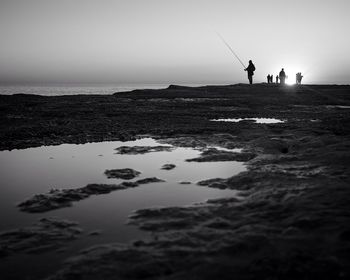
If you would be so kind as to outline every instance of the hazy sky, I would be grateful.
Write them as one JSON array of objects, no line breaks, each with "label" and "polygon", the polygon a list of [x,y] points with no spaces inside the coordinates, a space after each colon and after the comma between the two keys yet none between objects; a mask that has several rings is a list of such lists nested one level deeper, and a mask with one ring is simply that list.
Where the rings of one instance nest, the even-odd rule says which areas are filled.
[{"label": "hazy sky", "polygon": [[293,80],[297,71],[305,72],[305,83],[350,83],[350,38],[349,34],[350,20],[350,0],[344,0],[170,0],[0,0],[0,81],[31,81],[46,82],[50,81],[107,82],[124,84],[135,83],[202,83],[206,84],[248,82],[243,68],[217,36],[216,30],[221,34],[246,64],[251,58],[257,68],[255,77],[256,82],[264,82],[268,73],[276,75],[283,66]]}]

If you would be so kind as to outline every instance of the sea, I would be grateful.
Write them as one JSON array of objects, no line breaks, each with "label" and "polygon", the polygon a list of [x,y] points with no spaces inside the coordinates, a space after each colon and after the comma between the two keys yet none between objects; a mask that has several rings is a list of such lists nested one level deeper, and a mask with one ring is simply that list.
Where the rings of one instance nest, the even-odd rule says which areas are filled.
[{"label": "sea", "polygon": [[[34,85],[0,85],[0,95],[25,94],[33,94],[47,96],[75,95],[83,94],[87,95],[94,94],[102,94],[100,95],[112,94],[118,92],[125,92],[134,90],[139,89],[158,89],[167,88],[170,84],[143,84],[121,85],[106,84],[90,85]],[[187,86],[199,86],[203,84],[181,84]]]}]

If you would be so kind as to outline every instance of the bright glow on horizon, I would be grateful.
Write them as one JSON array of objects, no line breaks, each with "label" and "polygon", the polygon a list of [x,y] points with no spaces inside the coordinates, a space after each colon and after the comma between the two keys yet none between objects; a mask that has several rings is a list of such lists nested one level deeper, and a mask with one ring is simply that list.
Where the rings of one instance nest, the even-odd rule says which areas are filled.
[{"label": "bright glow on horizon", "polygon": [[[283,67],[287,77],[286,80],[286,84],[288,85],[292,85],[296,84],[296,74],[299,72],[301,72],[304,77],[304,74],[303,69],[305,69],[305,67],[295,64],[287,64],[285,65],[287,66]],[[279,73],[279,72],[281,69],[277,72]],[[274,78],[275,80],[275,77]],[[303,80],[302,81],[303,83]]]}]

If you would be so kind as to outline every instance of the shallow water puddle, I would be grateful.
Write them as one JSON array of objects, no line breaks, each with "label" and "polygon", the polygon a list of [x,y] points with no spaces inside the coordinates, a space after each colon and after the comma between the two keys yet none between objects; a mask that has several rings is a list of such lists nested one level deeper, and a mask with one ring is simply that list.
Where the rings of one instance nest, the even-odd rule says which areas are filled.
[{"label": "shallow water puddle", "polygon": [[[182,206],[204,201],[215,198],[236,196],[237,192],[232,190],[219,190],[195,185],[197,181],[212,178],[227,178],[245,170],[243,163],[233,162],[210,162],[206,163],[188,162],[184,160],[200,156],[200,151],[188,148],[176,148],[171,151],[154,152],[134,155],[122,154],[117,154],[115,149],[121,146],[156,146],[163,145],[149,138],[127,142],[113,142],[91,143],[80,145],[65,144],[58,146],[52,146],[0,152],[0,175],[2,179],[0,202],[0,231],[4,231],[29,226],[43,218],[55,217],[78,222],[80,227],[85,231],[76,240],[66,243],[66,247],[58,253],[53,251],[33,255],[21,254],[16,254],[1,260],[0,269],[10,275],[24,274],[31,275],[28,279],[37,279],[59,268],[61,262],[84,248],[98,244],[120,242],[129,242],[136,239],[146,238],[150,235],[134,226],[126,225],[128,217],[134,210],[160,206]],[[91,183],[108,184],[118,184],[127,180],[115,179],[108,179],[103,172],[108,169],[121,169],[129,167],[142,173],[131,181],[151,177],[157,177],[167,181],[160,183],[152,183],[129,189],[115,191],[108,194],[94,195],[84,200],[74,202],[72,207],[63,208],[47,212],[34,214],[19,211],[16,204],[36,194],[46,193],[53,188],[79,188]],[[161,170],[163,164],[176,164],[175,168],[171,170]],[[191,182],[191,184],[180,184],[180,182]],[[88,234],[94,231],[101,234]],[[235,148],[231,151],[237,152]]]},{"label": "shallow water puddle", "polygon": [[328,109],[350,109],[350,106],[340,105],[326,105],[325,107]]},{"label": "shallow water puddle", "polygon": [[225,122],[232,122],[249,121],[254,121],[255,123],[262,124],[271,124],[280,123],[284,123],[284,121],[282,120],[271,118],[228,118],[226,119],[213,119],[210,121]]},{"label": "shallow water puddle", "polygon": [[[2,179],[2,194],[0,198],[0,231],[29,225],[41,218],[54,216],[79,222],[80,226],[87,232],[98,229],[102,231],[102,235],[96,237],[91,241],[86,241],[82,243],[110,242],[125,242],[146,235],[134,227],[125,225],[128,216],[133,210],[157,206],[181,206],[203,201],[214,198],[233,196],[237,193],[231,190],[220,190],[197,186],[196,181],[212,178],[227,178],[245,170],[243,163],[233,162],[211,162],[207,163],[185,162],[185,159],[197,157],[200,151],[188,148],[177,148],[170,152],[156,152],[134,155],[116,154],[115,148],[122,146],[156,146],[161,144],[150,138],[127,142],[112,142],[92,143],[81,145],[62,145],[0,152],[0,162],[1,166],[0,175]],[[52,188],[79,188],[91,183],[108,184],[120,183],[124,181],[120,179],[108,179],[104,174],[105,169],[121,169],[130,167],[142,173],[134,180],[150,177],[157,177],[167,182],[161,183],[153,183],[134,188],[118,191],[103,195],[93,196],[85,200],[74,202],[72,207],[60,209],[38,214],[21,213],[15,204],[35,194],[48,192]],[[163,164],[176,164],[175,168],[171,170],[161,170]],[[181,182],[193,182],[189,185],[179,184]]]}]

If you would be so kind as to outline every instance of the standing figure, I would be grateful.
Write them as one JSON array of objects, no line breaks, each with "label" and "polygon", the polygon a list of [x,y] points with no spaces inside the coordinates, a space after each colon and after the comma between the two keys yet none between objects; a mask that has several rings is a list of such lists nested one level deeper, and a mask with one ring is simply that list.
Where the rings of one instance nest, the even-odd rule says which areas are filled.
[{"label": "standing figure", "polygon": [[296,83],[300,85],[303,77],[301,73],[302,72],[298,72],[296,75]]},{"label": "standing figure", "polygon": [[268,75],[267,78],[267,83],[270,83],[270,75]]},{"label": "standing figure", "polygon": [[280,83],[279,82],[279,77],[280,76],[276,75],[276,84]]},{"label": "standing figure", "polygon": [[286,73],[285,75],[284,69],[283,67],[279,74],[280,83],[283,85],[285,85]]},{"label": "standing figure", "polygon": [[270,78],[270,83],[273,83],[273,75],[271,73]]},{"label": "standing figure", "polygon": [[255,69],[255,67],[253,63],[252,64],[252,60],[249,60],[249,64],[247,68],[244,70],[247,71],[248,75],[248,79],[250,84],[254,83],[253,82],[253,77]]}]

